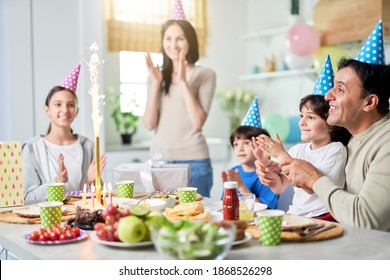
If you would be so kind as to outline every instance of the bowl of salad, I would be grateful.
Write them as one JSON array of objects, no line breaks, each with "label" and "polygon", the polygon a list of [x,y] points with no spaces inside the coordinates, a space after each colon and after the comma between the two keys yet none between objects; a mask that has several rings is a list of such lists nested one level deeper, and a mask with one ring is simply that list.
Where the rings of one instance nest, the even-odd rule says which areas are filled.
[{"label": "bowl of salad", "polygon": [[211,223],[201,223],[184,219],[174,222],[164,220],[159,230],[152,228],[151,230],[153,243],[157,251],[161,254],[171,259],[184,260],[220,260],[225,258],[231,248],[232,244],[235,239],[236,229],[234,225],[227,228],[223,228]]}]

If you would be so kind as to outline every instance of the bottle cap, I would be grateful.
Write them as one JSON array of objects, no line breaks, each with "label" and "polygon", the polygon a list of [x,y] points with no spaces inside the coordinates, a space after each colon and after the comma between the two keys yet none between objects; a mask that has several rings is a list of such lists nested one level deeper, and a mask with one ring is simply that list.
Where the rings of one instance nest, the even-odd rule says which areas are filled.
[{"label": "bottle cap", "polygon": [[224,182],[224,188],[229,189],[237,189],[238,187],[238,186],[237,182],[233,181],[226,181],[228,182]]}]

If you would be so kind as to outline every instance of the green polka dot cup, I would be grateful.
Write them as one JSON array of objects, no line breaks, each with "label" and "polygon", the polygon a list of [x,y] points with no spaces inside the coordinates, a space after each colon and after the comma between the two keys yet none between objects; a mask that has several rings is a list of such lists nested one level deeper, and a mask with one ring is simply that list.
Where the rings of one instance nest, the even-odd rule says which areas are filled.
[{"label": "green polka dot cup", "polygon": [[38,206],[40,210],[40,216],[42,227],[46,229],[54,225],[60,225],[61,221],[62,211],[63,202],[45,202],[38,204]]},{"label": "green polka dot cup", "polygon": [[115,183],[117,184],[118,196],[120,198],[131,198],[133,197],[134,185],[134,181],[130,180],[126,180],[128,181],[119,181]]},{"label": "green polka dot cup", "polygon": [[187,203],[194,202],[196,199],[197,192],[197,188],[191,187],[185,187],[183,188],[178,188],[177,191],[179,202],[180,203]]},{"label": "green polka dot cup", "polygon": [[278,245],[281,241],[282,224],[283,216],[285,212],[281,210],[262,210],[264,211],[257,212],[259,229],[260,233],[260,241],[262,245]]},{"label": "green polka dot cup", "polygon": [[47,193],[48,201],[51,202],[62,202],[64,198],[65,188],[65,183],[53,183],[51,184],[47,184]]}]

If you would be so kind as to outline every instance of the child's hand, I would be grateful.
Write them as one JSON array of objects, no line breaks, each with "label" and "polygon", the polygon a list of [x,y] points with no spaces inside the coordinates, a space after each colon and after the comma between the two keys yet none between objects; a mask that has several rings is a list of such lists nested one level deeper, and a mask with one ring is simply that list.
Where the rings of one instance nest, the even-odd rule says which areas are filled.
[{"label": "child's hand", "polygon": [[[256,137],[252,137],[250,146],[252,151],[252,152],[256,158],[256,159],[262,163],[264,163],[268,162],[268,159],[269,155],[264,151],[261,148],[258,141],[257,142]],[[267,166],[267,164],[265,164],[263,165]]]},{"label": "child's hand", "polygon": [[259,148],[264,152],[270,155],[271,156],[279,159],[279,161],[282,161],[288,158],[290,158],[289,154],[286,152],[284,148],[281,140],[278,134],[276,132],[276,141],[273,140],[269,137],[263,134],[258,136],[257,140],[259,143]]}]

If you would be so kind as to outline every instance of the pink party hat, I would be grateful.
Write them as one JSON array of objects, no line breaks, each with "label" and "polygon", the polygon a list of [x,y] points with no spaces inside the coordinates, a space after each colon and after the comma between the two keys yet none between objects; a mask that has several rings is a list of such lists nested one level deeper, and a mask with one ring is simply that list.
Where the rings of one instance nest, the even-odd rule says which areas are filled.
[{"label": "pink party hat", "polygon": [[81,65],[77,65],[74,69],[66,78],[60,85],[63,87],[68,89],[76,93],[77,84],[80,70]]},{"label": "pink party hat", "polygon": [[172,8],[171,19],[174,20],[186,20],[183,9],[182,4],[180,0],[175,0]]},{"label": "pink party hat", "polygon": [[262,128],[262,126],[260,116],[260,111],[257,97],[254,97],[254,98],[246,115],[243,120],[241,125],[244,126],[254,126],[252,127]]},{"label": "pink party hat", "polygon": [[362,62],[370,63],[368,64],[374,64],[385,65],[386,63],[384,48],[383,30],[382,21],[380,20],[358,53],[355,59]]},{"label": "pink party hat", "polygon": [[320,95],[325,96],[325,95],[334,85],[334,74],[330,57],[328,54],[327,57],[325,61],[321,72],[313,89],[312,95]]}]

